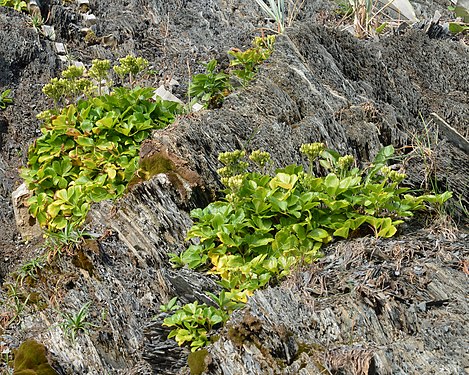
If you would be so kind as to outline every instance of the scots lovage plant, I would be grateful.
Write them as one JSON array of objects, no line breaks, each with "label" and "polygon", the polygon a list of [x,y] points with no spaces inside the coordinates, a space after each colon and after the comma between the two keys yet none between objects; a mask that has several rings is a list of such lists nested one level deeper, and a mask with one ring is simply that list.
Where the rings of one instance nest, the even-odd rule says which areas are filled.
[{"label": "scots lovage plant", "polygon": [[172,328],[168,338],[174,338],[179,345],[189,344],[193,352],[210,343],[210,331],[215,327],[224,323],[228,320],[228,314],[224,310],[203,304],[199,304],[197,301],[181,306],[177,303],[177,299],[173,298],[168,304],[160,306],[160,310],[164,312],[172,312],[174,313],[164,319],[163,325]]},{"label": "scots lovage plant", "polygon": [[228,55],[231,57],[230,66],[237,67],[230,72],[240,80],[242,85],[245,86],[254,78],[257,72],[258,68],[265,60],[269,58],[273,51],[273,47],[275,40],[275,36],[272,35],[268,36],[255,38],[253,42],[253,47],[244,51],[237,49],[228,50]]},{"label": "scots lovage plant", "polygon": [[[75,104],[71,104],[59,110],[55,109],[43,112],[38,117],[44,121],[41,128],[42,135],[30,147],[28,154],[28,168],[22,169],[22,177],[33,194],[28,201],[30,213],[36,218],[41,226],[54,230],[62,230],[70,224],[77,226],[83,222],[92,203],[122,195],[128,183],[138,167],[138,156],[141,142],[149,136],[151,130],[166,127],[182,109],[178,103],[164,101],[159,98],[154,99],[154,88],[137,88],[117,87],[108,94],[81,99]],[[106,76],[102,68],[108,64],[100,64],[94,73],[98,79]],[[76,85],[72,78],[63,77],[75,93]],[[73,77],[81,83],[83,72]],[[48,89],[55,94],[54,81]]]},{"label": "scots lovage plant", "polygon": [[[256,290],[289,274],[298,263],[310,263],[321,257],[321,248],[335,237],[348,238],[353,232],[356,236],[371,231],[378,237],[392,237],[396,232],[396,227],[407,217],[412,216],[414,211],[424,209],[427,204],[443,204],[452,194],[448,192],[437,195],[411,196],[409,189],[401,186],[406,174],[398,172],[386,165],[395,152],[392,146],[385,147],[378,154],[370,167],[361,170],[355,166],[354,158],[349,155],[343,156],[319,143],[302,145],[301,152],[309,159],[310,167],[307,171],[302,166],[292,165],[276,170],[274,176],[265,173],[271,157],[267,152],[254,151],[248,159],[265,172],[246,172],[249,166],[245,151],[237,151],[220,154],[219,159],[225,166],[218,171],[227,189],[225,198],[209,205],[205,208],[193,210],[191,214],[195,222],[186,237],[197,240],[179,255],[172,254],[171,262],[177,267],[184,266],[216,275],[226,294],[222,298],[227,305],[227,296],[232,304],[229,312],[239,307]],[[327,173],[324,177],[316,175],[313,170],[314,163],[319,163]]]},{"label": "scots lovage plant", "polygon": [[259,65],[265,61],[272,53],[275,40],[275,36],[256,37],[253,42],[253,47],[245,51],[234,49],[227,53],[231,57],[230,66],[237,68],[229,70],[229,74],[221,71],[217,68],[218,62],[214,59],[205,64],[206,72],[195,75],[192,79],[188,89],[188,96],[192,104],[199,102],[206,108],[215,108],[220,107],[224,99],[233,89],[231,82],[232,78],[237,81],[241,81],[241,85],[246,86],[255,76]]},{"label": "scots lovage plant", "polygon": [[215,108],[220,106],[225,96],[230,92],[231,88],[229,77],[229,75],[223,72],[217,71],[217,61],[214,59],[206,64],[206,73],[201,73],[194,76],[189,86],[188,92],[188,96],[193,100],[199,101],[203,104],[205,108]]}]

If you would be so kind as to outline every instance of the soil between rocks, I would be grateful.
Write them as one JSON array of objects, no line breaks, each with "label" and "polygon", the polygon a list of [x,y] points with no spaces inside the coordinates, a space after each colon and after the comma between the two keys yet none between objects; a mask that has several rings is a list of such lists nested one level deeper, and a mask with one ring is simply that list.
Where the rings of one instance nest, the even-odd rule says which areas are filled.
[{"label": "soil between rocks", "polygon": [[[331,8],[331,3],[310,1],[298,17],[300,21],[277,41],[276,50],[250,87],[229,96],[221,109],[184,118],[163,131],[156,132],[149,148],[165,146],[205,181],[186,203],[166,179],[144,183],[120,203],[121,216],[106,220],[106,206],[98,207],[94,214],[116,233],[102,242],[96,254],[90,249],[85,252],[95,266],[94,274],[63,261],[58,268],[65,278],[53,287],[63,299],[63,306],[79,306],[79,302],[96,301],[95,315],[101,306],[115,313],[102,332],[75,348],[68,348],[58,331],[48,332],[46,327],[59,318],[49,310],[40,317],[26,316],[21,326],[11,327],[3,341],[15,346],[32,333],[43,340],[50,349],[57,367],[65,373],[177,373],[185,363],[187,352],[172,348],[160,353],[157,346],[161,337],[153,332],[151,317],[157,312],[158,304],[177,288],[174,275],[168,275],[166,253],[183,249],[185,232],[190,225],[187,211],[212,199],[221,186],[216,174],[218,153],[245,145],[270,151],[277,166],[302,160],[297,148],[304,142],[321,141],[342,152],[351,153],[364,163],[384,144],[406,147],[425,137],[427,131],[435,135],[428,147],[432,150],[432,168],[428,172],[422,156],[409,159],[409,185],[420,188],[429,172],[440,189],[454,190],[453,217],[464,230],[464,211],[469,205],[469,155],[441,130],[430,113],[436,113],[465,138],[469,133],[469,47],[455,40],[431,40],[423,31],[409,30],[403,35],[388,36],[376,41],[358,41],[349,34],[317,24]],[[260,291],[250,303],[251,312],[263,311],[283,295],[282,305],[263,315],[257,312],[262,328],[252,334],[269,349],[259,353],[249,344],[254,354],[240,351],[226,333],[210,352],[212,363],[208,373],[259,373],[299,373],[302,367],[315,374],[308,362],[326,363],[337,373],[359,373],[356,363],[342,352],[360,349],[364,364],[381,370],[374,373],[430,373],[439,364],[447,374],[458,374],[468,368],[464,337],[468,338],[463,322],[469,310],[458,287],[468,283],[463,267],[468,256],[467,237],[460,233],[451,239],[421,231],[412,243],[412,234],[377,245],[390,249],[382,259],[362,250],[376,245],[358,240],[330,252],[330,257],[308,273],[309,282],[286,282],[275,290]],[[147,58],[160,72],[151,84],[157,85],[175,77],[181,84],[173,90],[177,95],[185,92],[189,76],[201,70],[199,62],[215,57],[226,62],[226,49],[247,47],[259,26],[267,25],[251,1],[151,1],[92,1],[91,10],[99,19],[93,28],[102,41],[88,46],[80,30],[84,25],[77,5],[43,0],[43,14],[50,14],[49,23],[55,25],[57,40],[66,44],[70,59],[89,63],[94,58],[117,59],[130,53]],[[40,89],[68,63],[61,62],[52,43],[30,27],[26,16],[0,6],[0,92],[11,87],[16,102],[0,114],[0,280],[34,254],[36,243],[25,243],[16,229],[10,195],[19,182],[18,168],[25,164],[28,144],[39,134],[36,114],[51,105]],[[316,303],[318,298],[339,295],[335,301],[321,300],[321,311],[338,310],[362,311],[367,304],[374,310],[390,306],[408,319],[426,318],[421,328],[414,322],[397,323],[393,315],[386,318],[392,333],[378,341],[370,329],[359,333],[363,346],[342,346],[348,320],[344,318],[336,336],[332,332],[334,313],[317,324],[323,338],[313,335],[311,321],[305,318],[304,327],[293,323],[268,340],[263,330],[269,331],[269,320],[280,310],[298,317],[298,310],[310,317],[314,309],[299,306],[298,295],[309,294],[301,303]],[[424,273],[439,272],[454,280],[442,298],[440,289],[428,292],[429,283],[419,279],[418,287],[411,286],[422,258],[429,262]],[[407,261],[402,284],[385,279],[396,270],[386,268],[387,262],[398,262],[397,247]],[[392,348],[393,334],[413,341],[407,346]],[[338,262],[346,262],[345,269],[364,267],[362,271],[341,274],[335,268]],[[361,276],[372,273],[348,288],[339,282]],[[454,348],[448,354],[442,351],[432,356],[428,352],[444,346]],[[353,302],[339,294],[358,293],[360,302]],[[419,363],[410,353],[420,348],[425,347]],[[244,324],[246,313],[240,312],[232,324]],[[424,2],[420,7],[422,14],[434,13]],[[155,218],[137,209],[159,211]],[[432,4],[444,12],[445,2]],[[387,271],[373,275],[374,269],[382,267]],[[337,363],[336,351],[342,355],[343,363]],[[445,235],[448,226],[435,228]],[[312,346],[328,347],[319,353]],[[421,254],[414,249],[427,246]],[[403,305],[415,310],[403,312]],[[378,322],[383,313],[375,311]],[[255,371],[246,366],[255,362]],[[385,287],[385,295],[375,295]],[[455,308],[445,315],[448,305]],[[380,275],[387,275],[377,286]],[[295,307],[290,313],[285,304]],[[325,295],[321,287],[332,291]],[[293,331],[297,341],[290,340]],[[408,368],[395,365],[403,362]]]}]

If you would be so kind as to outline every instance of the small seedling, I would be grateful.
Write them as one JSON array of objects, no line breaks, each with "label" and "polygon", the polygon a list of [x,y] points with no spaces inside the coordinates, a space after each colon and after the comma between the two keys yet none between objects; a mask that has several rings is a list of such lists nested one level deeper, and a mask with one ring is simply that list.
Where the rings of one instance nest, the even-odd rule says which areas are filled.
[{"label": "small seedling", "polygon": [[86,238],[91,236],[89,233],[82,229],[78,229],[72,223],[67,223],[63,229],[59,231],[46,231],[46,235],[45,246],[48,253],[48,259],[50,260],[54,259],[56,255],[61,255],[65,252],[66,253],[71,254],[83,244]]},{"label": "small seedling", "polygon": [[167,304],[164,304],[160,306],[160,311],[163,312],[170,312],[176,310],[180,308],[180,305],[178,304],[177,297],[173,297]]},{"label": "small seedling", "polygon": [[17,276],[16,280],[19,285],[22,286],[24,281],[26,278],[37,279],[38,274],[41,269],[45,266],[45,260],[43,256],[32,259],[20,267],[20,268],[17,272]]},{"label": "small seedling", "polygon": [[9,104],[10,105],[13,104],[13,100],[10,96],[11,90],[9,89],[7,89],[0,94],[0,108],[1,110],[5,110]]},{"label": "small seedling", "polygon": [[30,25],[38,32],[41,32],[42,34],[42,27],[44,24],[44,20],[41,15],[40,13],[35,13],[31,15]]},{"label": "small seedling", "polygon": [[79,332],[88,333],[89,328],[97,326],[87,321],[90,306],[92,302],[87,302],[89,303],[84,304],[76,314],[60,313],[63,319],[61,323],[58,324],[63,331],[67,338],[69,338],[72,343],[75,343],[76,338]]}]

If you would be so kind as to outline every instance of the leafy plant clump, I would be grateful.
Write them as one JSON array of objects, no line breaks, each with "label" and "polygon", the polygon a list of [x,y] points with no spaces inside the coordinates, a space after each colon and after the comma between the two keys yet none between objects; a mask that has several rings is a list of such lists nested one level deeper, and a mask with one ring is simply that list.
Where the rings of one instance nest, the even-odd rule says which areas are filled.
[{"label": "leafy plant clump", "polygon": [[197,74],[192,79],[188,91],[188,95],[191,100],[199,101],[203,104],[205,108],[214,108],[219,107],[225,97],[230,92],[231,88],[229,79],[229,75],[223,72],[217,72],[217,61],[213,59],[205,65],[206,69],[206,73]]},{"label": "leafy plant clump", "polygon": [[[378,154],[370,167],[361,170],[355,166],[354,158],[349,155],[343,156],[319,143],[302,145],[301,152],[309,159],[310,167],[307,171],[302,166],[293,165],[277,170],[273,176],[265,173],[247,172],[249,164],[244,150],[220,154],[219,159],[226,166],[218,171],[227,187],[225,199],[209,204],[206,208],[193,210],[191,214],[196,221],[188,233],[188,239],[197,240],[180,255],[172,255],[171,261],[177,268],[182,266],[216,275],[225,292],[218,298],[212,295],[212,299],[228,314],[239,306],[256,290],[287,275],[299,264],[308,264],[321,257],[321,248],[335,238],[345,238],[372,233],[377,237],[392,237],[404,218],[412,216],[414,211],[424,209],[426,204],[442,204],[451,197],[451,193],[415,196],[409,193],[409,189],[400,185],[406,176],[386,165],[395,152],[392,146],[385,147]],[[188,319],[194,325],[198,320],[182,307],[171,317],[165,319],[164,324],[175,328],[169,336],[179,338],[178,343],[192,342],[189,336],[181,333]],[[252,163],[265,170],[271,157],[267,152],[255,151],[248,157]],[[325,177],[316,175],[313,171],[314,164],[319,164],[327,173]],[[195,330],[202,329],[201,335],[207,327],[196,325]],[[186,312],[183,319],[179,319],[182,310]]]},{"label": "leafy plant clump", "polygon": [[22,0],[0,0],[0,6],[3,6],[10,7],[20,12],[25,11],[27,11],[28,7],[27,2],[26,2]]},{"label": "leafy plant clump", "polygon": [[13,100],[10,96],[11,90],[9,89],[7,89],[0,94],[0,108],[1,110],[5,110],[9,104],[10,105],[13,104]]},{"label": "leafy plant clump", "polygon": [[163,312],[175,312],[164,320],[164,325],[170,327],[175,327],[167,338],[174,338],[180,346],[189,341],[192,351],[207,345],[210,341],[208,334],[212,329],[228,320],[228,312],[205,304],[200,304],[196,301],[192,303],[187,304],[182,307],[177,303],[177,298],[174,298],[167,304],[160,307]]},{"label": "leafy plant clump", "polygon": [[32,194],[28,201],[30,213],[36,218],[41,226],[54,230],[61,230],[70,225],[77,226],[82,224],[92,203],[121,196],[138,166],[139,145],[149,136],[151,130],[166,127],[182,109],[179,104],[154,98],[154,88],[142,88],[114,87],[109,94],[94,96],[95,84],[97,80],[99,93],[103,88],[102,84],[107,78],[106,70],[111,66],[106,62],[94,61],[89,73],[91,80],[84,76],[84,70],[79,68],[67,69],[61,79],[53,79],[50,84],[44,87],[44,92],[58,102],[66,95],[72,102],[74,97],[81,97],[76,104],[72,103],[61,109],[48,110],[37,116],[44,122],[41,128],[42,135],[30,147],[28,155],[28,168],[23,169],[21,174]]},{"label": "leafy plant clump", "polygon": [[231,82],[232,78],[240,82],[242,86],[246,86],[255,76],[259,65],[269,58],[273,51],[273,47],[275,40],[275,36],[256,37],[253,42],[253,47],[245,51],[233,49],[227,53],[231,58],[230,67],[237,67],[227,72],[217,70],[218,63],[215,59],[206,64],[206,73],[201,73],[194,76],[189,84],[188,95],[192,104],[199,102],[206,108],[216,108],[220,107],[224,99],[233,89],[235,82]]},{"label": "leafy plant clump", "polygon": [[269,58],[273,51],[273,47],[275,40],[275,36],[270,36],[254,38],[253,47],[243,51],[237,49],[233,49],[227,53],[232,58],[230,62],[230,66],[238,68],[231,71],[232,74],[241,80],[241,84],[245,86],[254,78],[260,65]]}]

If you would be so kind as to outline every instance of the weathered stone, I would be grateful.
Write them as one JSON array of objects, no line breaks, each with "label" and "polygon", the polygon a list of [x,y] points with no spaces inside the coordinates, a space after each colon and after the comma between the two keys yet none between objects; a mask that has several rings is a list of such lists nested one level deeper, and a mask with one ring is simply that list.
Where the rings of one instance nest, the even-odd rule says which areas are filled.
[{"label": "weathered stone", "polygon": [[96,24],[97,22],[97,17],[93,14],[83,14],[83,20],[84,24],[88,27],[92,27],[91,26]]},{"label": "weathered stone", "polygon": [[27,206],[26,207],[26,202],[31,195],[25,184],[23,182],[12,194],[12,203],[15,217],[16,225],[18,230],[21,235],[22,239],[26,240],[30,240],[35,238],[39,238],[43,235],[40,227],[36,220],[29,214],[29,210]]},{"label": "weathered stone", "polygon": [[58,55],[66,55],[67,53],[67,51],[65,45],[62,43],[55,42],[55,48]]}]

